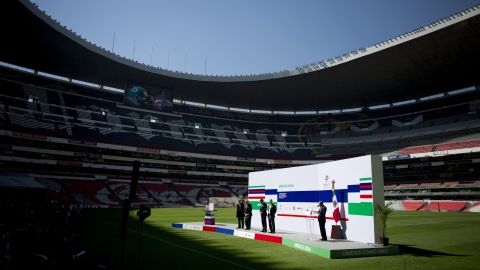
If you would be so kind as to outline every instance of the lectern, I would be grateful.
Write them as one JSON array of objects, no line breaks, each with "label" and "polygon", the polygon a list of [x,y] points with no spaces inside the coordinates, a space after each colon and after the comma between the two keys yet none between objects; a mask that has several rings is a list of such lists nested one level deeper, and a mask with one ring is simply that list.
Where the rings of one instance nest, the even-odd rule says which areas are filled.
[{"label": "lectern", "polygon": [[315,232],[315,226],[317,222],[317,218],[313,215],[317,212],[312,209],[307,209],[304,214],[305,214],[306,218],[305,219],[306,223],[307,239],[308,240],[316,240],[318,239]]}]

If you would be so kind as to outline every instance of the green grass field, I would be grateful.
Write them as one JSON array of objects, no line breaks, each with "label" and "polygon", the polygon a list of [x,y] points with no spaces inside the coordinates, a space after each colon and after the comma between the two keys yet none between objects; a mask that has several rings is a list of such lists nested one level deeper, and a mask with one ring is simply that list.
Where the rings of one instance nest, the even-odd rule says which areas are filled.
[{"label": "green grass field", "polygon": [[[476,213],[398,212],[394,212],[389,220],[388,232],[391,243],[400,246],[401,255],[393,256],[330,260],[281,245],[235,237],[222,234],[197,231],[171,229],[171,222],[197,222],[202,220],[203,214],[202,209],[194,208],[168,209],[153,209],[151,217],[147,219],[144,227],[143,250],[141,260],[142,269],[348,269],[480,269],[480,214]],[[119,226],[122,211],[118,209],[87,209],[82,212],[80,220],[80,239],[89,251],[97,256],[118,257],[120,253]],[[132,218],[130,222],[125,263],[128,269],[134,269],[137,262],[137,235],[138,221]],[[236,223],[234,209],[219,209],[217,213],[217,222]],[[131,218],[136,215],[132,211]]]}]

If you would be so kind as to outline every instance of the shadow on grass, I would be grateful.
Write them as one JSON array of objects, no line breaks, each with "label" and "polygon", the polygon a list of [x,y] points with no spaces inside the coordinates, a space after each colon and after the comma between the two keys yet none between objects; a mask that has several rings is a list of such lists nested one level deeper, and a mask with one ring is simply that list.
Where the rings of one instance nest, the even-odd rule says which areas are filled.
[{"label": "shadow on grass", "polygon": [[[268,254],[254,251],[259,249],[275,251],[274,243],[258,243],[253,241],[247,244],[240,241],[252,241],[250,240],[241,240],[231,237],[222,237],[222,235],[205,232],[196,232],[174,229],[166,227],[165,223],[161,226],[153,226],[146,221],[143,230],[143,244],[140,267],[138,266],[137,229],[139,228],[137,220],[131,218],[129,224],[129,230],[127,242],[125,262],[123,269],[278,269],[282,267],[275,260],[275,256],[284,256],[288,254]],[[80,235],[87,249],[96,255],[101,254],[109,257],[110,264],[112,269],[122,269],[119,261],[121,245],[119,237],[121,211],[117,209],[102,209],[103,212],[87,211],[83,213]],[[237,241],[239,246],[232,245],[232,241]],[[299,270],[304,268],[290,268]]]},{"label": "shadow on grass", "polygon": [[431,257],[446,256],[450,256],[461,257],[468,256],[470,255],[453,254],[425,249],[418,248],[410,245],[394,244],[395,245],[399,247],[400,254],[403,255],[405,254],[410,255],[421,257]]}]

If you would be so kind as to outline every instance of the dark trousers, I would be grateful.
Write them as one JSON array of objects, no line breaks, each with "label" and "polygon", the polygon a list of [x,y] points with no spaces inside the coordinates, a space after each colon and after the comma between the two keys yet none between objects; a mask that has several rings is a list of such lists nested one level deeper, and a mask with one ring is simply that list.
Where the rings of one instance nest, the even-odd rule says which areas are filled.
[{"label": "dark trousers", "polygon": [[264,232],[268,231],[267,230],[267,220],[266,222],[267,216],[265,215],[261,215],[261,220],[263,229],[261,230]]},{"label": "dark trousers", "polygon": [[237,216],[238,222],[238,227],[243,229],[244,227],[244,217],[242,216],[238,217]]},{"label": "dark trousers", "polygon": [[250,229],[251,223],[251,215],[246,215],[245,220],[245,225],[246,229]]},{"label": "dark trousers", "polygon": [[274,233],[275,231],[275,216],[269,216],[269,227],[271,232]]},{"label": "dark trousers", "polygon": [[323,240],[327,240],[327,237],[325,227],[326,220],[324,219],[319,219],[318,222],[319,220],[319,224],[321,235]]}]

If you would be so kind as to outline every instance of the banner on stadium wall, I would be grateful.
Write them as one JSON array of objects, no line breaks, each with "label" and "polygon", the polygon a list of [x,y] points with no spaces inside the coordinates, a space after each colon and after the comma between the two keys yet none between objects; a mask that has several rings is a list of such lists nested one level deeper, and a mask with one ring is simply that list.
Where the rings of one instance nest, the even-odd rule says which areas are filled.
[{"label": "banner on stadium wall", "polygon": [[277,205],[276,229],[298,232],[307,233],[307,223],[315,224],[315,234],[320,234],[318,222],[316,222],[317,215],[314,211],[318,211],[318,202],[323,201],[327,208],[327,221],[326,225],[327,235],[330,236],[332,225],[340,225],[345,238],[349,240],[367,243],[380,243],[381,225],[375,214],[377,204],[384,205],[382,157],[369,155],[319,164],[249,173],[248,197],[253,207],[252,227],[261,228],[261,220],[259,211],[260,205],[259,199],[264,199],[268,203],[271,198]]},{"label": "banner on stadium wall", "polygon": [[411,157],[410,154],[400,154],[396,155],[390,155],[387,157],[389,161],[390,160],[394,160],[405,159],[409,159]]}]

